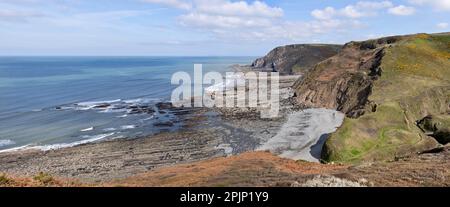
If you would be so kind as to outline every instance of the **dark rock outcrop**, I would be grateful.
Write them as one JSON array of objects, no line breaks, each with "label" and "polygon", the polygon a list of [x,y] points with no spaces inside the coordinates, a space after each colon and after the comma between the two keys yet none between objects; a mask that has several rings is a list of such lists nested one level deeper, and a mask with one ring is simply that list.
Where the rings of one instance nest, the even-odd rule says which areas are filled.
[{"label": "dark rock outcrop", "polygon": [[276,48],[270,52],[265,56],[256,60],[252,64],[253,68],[263,69],[280,72],[282,74],[294,74],[292,73],[302,74],[309,70],[316,64],[324,60],[337,54],[341,50],[342,46],[340,45],[311,44],[310,44],[298,44],[294,45],[289,45]]},{"label": "dark rock outcrop", "polygon": [[428,115],[422,119],[417,122],[417,125],[424,133],[433,137],[440,143],[446,145],[444,144],[450,143],[450,126],[446,118],[441,117],[443,116],[438,116]]}]

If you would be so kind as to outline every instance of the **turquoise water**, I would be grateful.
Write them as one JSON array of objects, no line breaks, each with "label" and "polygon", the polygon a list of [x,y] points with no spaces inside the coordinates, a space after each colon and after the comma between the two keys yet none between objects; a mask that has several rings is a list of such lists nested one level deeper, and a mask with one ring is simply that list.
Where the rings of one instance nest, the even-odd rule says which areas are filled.
[{"label": "turquoise water", "polygon": [[177,86],[171,85],[170,80],[173,73],[180,71],[193,72],[193,64],[203,64],[204,72],[212,71],[225,72],[234,64],[249,64],[255,57],[0,57],[0,150],[20,147],[45,146],[65,146],[103,139],[125,138],[143,136],[166,130],[177,130],[176,126],[168,128],[160,128],[153,126],[155,117],[151,114],[128,114],[126,108],[135,105],[150,105],[162,101],[168,101],[172,90]]}]

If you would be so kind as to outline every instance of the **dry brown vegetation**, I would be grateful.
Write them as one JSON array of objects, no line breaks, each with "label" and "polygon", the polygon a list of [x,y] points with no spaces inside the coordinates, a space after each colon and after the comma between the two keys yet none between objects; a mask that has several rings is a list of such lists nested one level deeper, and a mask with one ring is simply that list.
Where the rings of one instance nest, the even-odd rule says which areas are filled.
[{"label": "dry brown vegetation", "polygon": [[86,184],[76,180],[61,178],[56,178],[49,174],[41,172],[33,177],[27,177],[17,176],[1,173],[0,174],[0,187],[88,187],[93,185]]},{"label": "dry brown vegetation", "polygon": [[337,178],[345,182],[357,183],[363,186],[450,186],[450,153],[448,147],[441,152],[429,153],[407,157],[391,162],[382,162],[366,163],[357,165],[321,164],[284,159],[267,152],[251,152],[225,158],[217,158],[209,160],[160,168],[123,179],[92,184],[82,182],[74,180],[53,177],[45,173],[40,173],[32,178],[28,177],[22,177],[0,174],[0,186],[13,187],[72,187],[76,186],[87,187],[140,187],[207,186],[214,187],[245,186],[299,186],[312,180],[317,180],[317,176]]}]

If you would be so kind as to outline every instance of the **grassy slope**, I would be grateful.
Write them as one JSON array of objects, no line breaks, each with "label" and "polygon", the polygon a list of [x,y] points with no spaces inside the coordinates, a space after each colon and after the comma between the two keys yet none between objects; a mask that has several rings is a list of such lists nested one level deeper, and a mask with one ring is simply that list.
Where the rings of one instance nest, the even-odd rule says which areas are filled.
[{"label": "grassy slope", "polygon": [[369,113],[356,119],[346,119],[342,127],[330,137],[325,146],[324,157],[326,161],[351,162],[358,162],[362,160],[388,160],[398,156],[403,156],[410,152],[417,152],[435,146],[436,142],[431,138],[424,135],[415,122],[430,114],[450,119],[447,113],[450,100],[450,35],[428,35],[422,34],[409,37],[387,49],[382,62],[383,73],[380,79],[376,81],[369,100],[377,104],[377,112]]}]

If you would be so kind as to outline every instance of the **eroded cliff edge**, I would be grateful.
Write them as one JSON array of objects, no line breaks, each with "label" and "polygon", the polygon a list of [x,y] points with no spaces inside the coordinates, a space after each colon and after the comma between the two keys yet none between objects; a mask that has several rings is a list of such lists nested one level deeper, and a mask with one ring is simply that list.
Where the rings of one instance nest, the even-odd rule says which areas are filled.
[{"label": "eroded cliff edge", "polygon": [[278,47],[269,52],[266,56],[260,58],[255,60],[251,66],[257,69],[263,69],[280,72],[280,74],[303,74],[312,68],[316,64],[337,54],[341,49],[343,45],[319,44],[296,44],[294,45],[289,45]]},{"label": "eroded cliff edge", "polygon": [[379,160],[389,160],[415,153],[437,148],[441,145],[428,133],[419,127],[418,123],[426,117],[439,117],[440,125],[448,124],[450,109],[450,33],[432,34],[434,35],[423,34],[404,36],[397,36],[359,42],[351,42],[345,45],[338,54],[317,64],[305,77],[297,82],[294,87],[296,91],[298,103],[306,107],[319,107],[335,109],[346,113],[347,117],[338,131],[332,134],[325,144],[322,157],[326,161],[353,162]]}]

